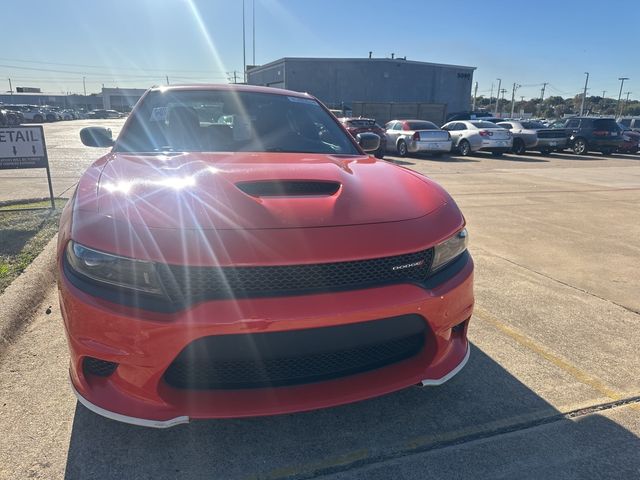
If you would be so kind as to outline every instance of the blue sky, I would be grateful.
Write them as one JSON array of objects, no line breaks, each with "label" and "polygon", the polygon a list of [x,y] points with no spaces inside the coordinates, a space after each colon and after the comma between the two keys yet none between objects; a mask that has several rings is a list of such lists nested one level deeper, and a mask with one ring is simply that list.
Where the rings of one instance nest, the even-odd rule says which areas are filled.
[{"label": "blue sky", "polygon": [[[539,96],[542,82],[549,82],[545,95],[571,96],[582,91],[586,71],[590,72],[589,94],[618,97],[619,76],[631,77],[624,87],[632,99],[640,98],[640,64],[637,53],[637,33],[640,20],[640,0],[623,0],[612,2],[541,0],[534,2],[477,1],[458,0],[450,1],[306,0],[255,0],[256,24],[256,64],[265,63],[284,56],[339,57],[366,57],[371,50],[375,57],[404,56],[412,60],[475,66],[479,94],[487,95],[498,77],[502,78],[502,87],[510,90],[514,81],[522,85],[516,96]],[[30,0],[26,3],[4,0],[8,5],[2,8],[3,46],[0,50],[0,90],[7,90],[10,76],[14,86],[35,86],[51,92],[82,92],[82,76],[86,77],[87,92],[95,92],[104,86],[143,87],[163,83],[166,74],[171,83],[204,82],[225,82],[229,72],[242,70],[242,0],[114,0],[106,1],[54,0]],[[246,0],[246,63],[252,63],[251,0]]]}]

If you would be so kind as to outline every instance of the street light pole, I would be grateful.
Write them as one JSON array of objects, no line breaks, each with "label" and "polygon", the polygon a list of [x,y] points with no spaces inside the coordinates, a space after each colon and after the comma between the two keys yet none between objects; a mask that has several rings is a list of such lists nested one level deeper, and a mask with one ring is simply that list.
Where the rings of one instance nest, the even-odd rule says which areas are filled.
[{"label": "street light pole", "polygon": [[500,98],[501,84],[501,79],[499,78],[497,79],[499,83],[498,82],[497,99],[496,104],[495,111],[494,115],[497,116],[498,110],[498,105],[500,101],[499,98]]},{"label": "street light pole", "polygon": [[589,73],[585,72],[586,77],[583,95],[582,98],[581,106],[580,111],[580,116],[582,116],[584,111],[585,101],[587,92],[587,88],[589,77]]},{"label": "street light pole", "polygon": [[10,90],[9,89],[10,96],[13,96],[13,92],[11,79],[9,77],[8,79]]},{"label": "street light pole", "polygon": [[474,95],[473,100],[472,111],[475,111],[476,105],[477,93],[478,87],[478,83],[476,80],[475,84]]},{"label": "street light pole", "polygon": [[620,77],[617,79],[621,81],[619,95],[618,99],[616,112],[620,111],[620,104],[623,87],[625,80],[627,80],[630,78],[626,77]]},{"label": "street light pole", "polygon": [[502,98],[500,102],[500,110],[499,115],[501,118],[502,114],[502,105],[504,102],[504,94],[505,94],[507,90],[503,88],[499,91],[502,93]]},{"label": "street light pole", "polygon": [[243,0],[242,3],[242,24],[243,46],[243,83],[246,83],[246,45],[245,22],[245,0]]}]

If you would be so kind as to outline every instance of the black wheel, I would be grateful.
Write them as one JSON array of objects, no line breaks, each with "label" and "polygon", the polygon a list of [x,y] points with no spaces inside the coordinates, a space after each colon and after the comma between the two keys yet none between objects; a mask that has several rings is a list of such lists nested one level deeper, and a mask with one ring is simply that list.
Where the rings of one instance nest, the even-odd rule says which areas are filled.
[{"label": "black wheel", "polygon": [[521,155],[525,153],[526,149],[523,139],[517,138],[515,140],[514,138],[512,150],[514,154]]},{"label": "black wheel", "polygon": [[468,141],[463,139],[459,143],[457,147],[457,149],[460,155],[464,156],[468,156],[471,152],[471,147]]},{"label": "black wheel", "polygon": [[398,155],[401,157],[406,157],[408,152],[406,142],[403,140],[399,140],[397,147]]},{"label": "black wheel", "polygon": [[384,157],[384,149],[380,148],[374,152],[374,156],[378,159],[383,159]]},{"label": "black wheel", "polygon": [[8,116],[7,120],[8,120],[7,124],[11,126],[14,126],[19,125],[19,120],[17,116],[13,115],[9,116]]},{"label": "black wheel", "polygon": [[52,114],[47,114],[46,117],[47,122],[52,122],[56,121],[56,116]]},{"label": "black wheel", "polygon": [[503,154],[503,152],[491,152],[493,157],[501,157]]},{"label": "black wheel", "polygon": [[38,114],[34,116],[34,121],[37,123],[42,123],[44,120],[43,116],[40,114]]},{"label": "black wheel", "polygon": [[586,140],[582,138],[578,138],[573,141],[572,145],[572,149],[575,154],[580,155],[586,154],[588,151],[588,146]]}]

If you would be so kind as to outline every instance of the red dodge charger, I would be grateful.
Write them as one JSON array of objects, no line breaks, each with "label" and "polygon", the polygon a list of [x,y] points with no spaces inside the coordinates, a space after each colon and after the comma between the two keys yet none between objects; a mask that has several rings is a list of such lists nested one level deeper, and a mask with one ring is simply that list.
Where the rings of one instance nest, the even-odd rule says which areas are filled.
[{"label": "red dodge charger", "polygon": [[92,127],[80,131],[85,145],[113,148],[87,170],[62,215],[58,247],[59,295],[69,346],[71,384],[80,402],[94,412],[116,420],[153,427],[166,427],[196,419],[267,415],[310,410],[372,398],[418,384],[437,386],[460,371],[469,357],[467,329],[473,306],[473,263],[468,251],[464,217],[450,196],[429,178],[367,155],[379,147],[379,137],[368,132],[353,138],[320,102],[308,94],[261,87],[217,85],[152,88],[140,99],[115,142],[106,128]]}]

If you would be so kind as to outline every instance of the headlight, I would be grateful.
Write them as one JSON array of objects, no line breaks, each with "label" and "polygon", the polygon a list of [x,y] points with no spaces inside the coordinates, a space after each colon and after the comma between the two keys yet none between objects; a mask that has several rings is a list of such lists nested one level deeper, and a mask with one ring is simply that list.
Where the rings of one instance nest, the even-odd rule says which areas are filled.
[{"label": "headlight", "polygon": [[164,294],[154,263],[150,262],[123,257],[102,252],[83,246],[71,240],[67,245],[66,252],[66,257],[70,266],[74,272],[96,282],[113,286],[156,295]]},{"label": "headlight", "polygon": [[468,233],[466,228],[461,230],[445,241],[435,246],[434,251],[434,257],[432,265],[432,271],[435,271],[441,268],[464,252],[467,248],[468,238]]}]

